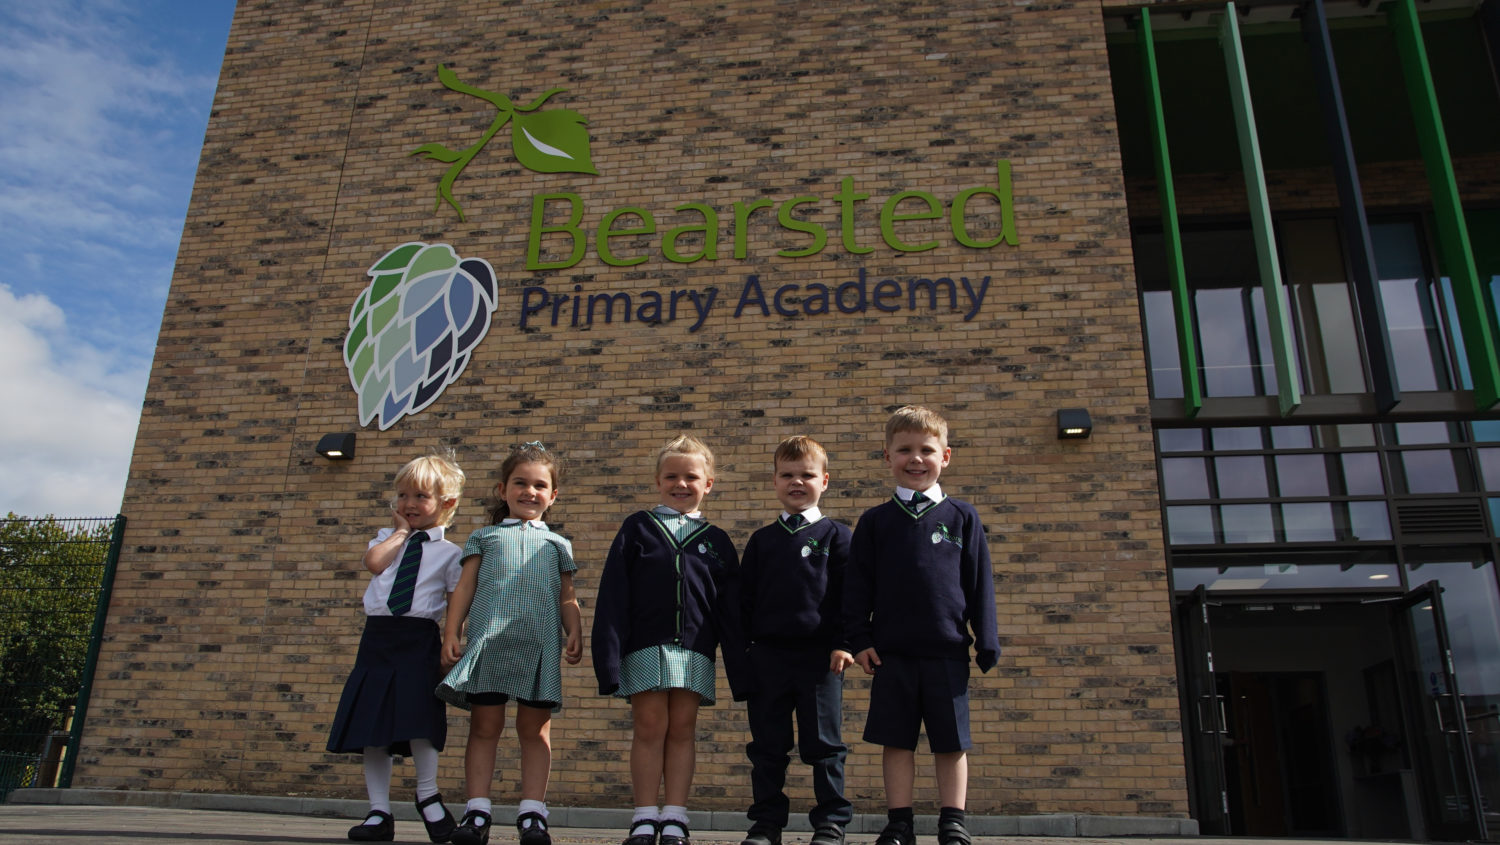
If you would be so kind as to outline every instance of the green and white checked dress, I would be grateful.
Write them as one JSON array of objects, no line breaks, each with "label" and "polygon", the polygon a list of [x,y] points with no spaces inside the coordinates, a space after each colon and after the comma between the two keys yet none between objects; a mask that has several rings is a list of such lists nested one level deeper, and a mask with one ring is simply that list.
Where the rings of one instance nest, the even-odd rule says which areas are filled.
[{"label": "green and white checked dress", "polygon": [[[686,689],[700,694],[702,705],[709,706],[715,703],[716,664],[711,658],[680,646],[660,645],[637,650],[623,656],[620,668],[620,685],[613,696],[623,698],[642,692],[675,689]],[[651,511],[658,524],[670,532],[678,543],[702,526],[704,519],[686,516],[673,509],[659,506]]]},{"label": "green and white checked dress", "polygon": [[554,712],[561,709],[561,661],[565,635],[562,628],[560,608],[561,574],[576,571],[570,542],[538,522],[507,521],[475,531],[466,541],[462,556],[480,555],[477,589],[467,617],[467,645],[464,654],[435,691],[440,699],[467,710],[466,693],[502,693],[513,699],[552,703]]}]

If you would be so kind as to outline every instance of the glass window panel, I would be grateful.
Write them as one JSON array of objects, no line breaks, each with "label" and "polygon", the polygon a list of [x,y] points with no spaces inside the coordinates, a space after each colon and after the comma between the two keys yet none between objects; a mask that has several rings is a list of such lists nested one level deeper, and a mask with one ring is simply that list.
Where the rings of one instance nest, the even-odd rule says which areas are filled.
[{"label": "glass window panel", "polygon": [[1381,475],[1378,455],[1374,453],[1346,453],[1340,456],[1343,473],[1344,493],[1348,495],[1383,495],[1386,490]]},{"label": "glass window panel", "polygon": [[1337,226],[1333,219],[1285,221],[1280,227],[1280,247],[1286,264],[1290,303],[1296,311],[1299,356],[1307,361],[1308,391],[1312,393],[1361,393],[1367,391],[1363,364]]},{"label": "glass window panel", "polygon": [[1209,288],[1192,291],[1202,361],[1204,394],[1215,397],[1260,395],[1258,343],[1253,343],[1255,328],[1251,298],[1245,288]]},{"label": "glass window panel", "polygon": [[1313,503],[1287,503],[1281,505],[1285,542],[1315,542],[1337,540],[1332,502],[1315,502]]},{"label": "glass window panel", "polygon": [[1191,457],[1193,458],[1163,458],[1162,466],[1163,497],[1168,500],[1197,499],[1206,499],[1211,497],[1208,478],[1206,458]]},{"label": "glass window panel", "polygon": [[1328,478],[1328,460],[1321,454],[1276,455],[1275,462],[1279,493],[1280,497],[1305,497],[1326,496],[1330,494],[1330,486]]},{"label": "glass window panel", "polygon": [[1143,309],[1146,326],[1146,338],[1148,359],[1150,364],[1151,394],[1152,398],[1180,398],[1184,395],[1177,332],[1171,295],[1169,291],[1159,290],[1144,290],[1142,294]]},{"label": "glass window panel", "polygon": [[1477,449],[1482,476],[1484,490],[1492,492],[1500,491],[1500,449]]},{"label": "glass window panel", "polygon": [[1280,449],[1304,449],[1313,447],[1313,439],[1311,427],[1305,426],[1275,426],[1270,428],[1272,439],[1273,448]]},{"label": "glass window panel", "polygon": [[1220,505],[1220,516],[1223,526],[1223,543],[1269,543],[1275,540],[1271,505],[1267,504]]},{"label": "glass window panel", "polygon": [[1457,433],[1452,430],[1448,422],[1431,422],[1398,423],[1394,425],[1394,442],[1403,445],[1441,444],[1455,442]]},{"label": "glass window panel", "polygon": [[1266,498],[1269,494],[1269,485],[1266,472],[1265,460],[1264,456],[1239,456],[1235,457],[1220,457],[1213,459],[1219,498],[1237,499],[1242,498]]},{"label": "glass window panel", "polygon": [[1476,442],[1495,442],[1500,441],[1500,420],[1477,420],[1472,422],[1473,437]]},{"label": "glass window panel", "polygon": [[1452,342],[1453,357],[1447,362],[1449,371],[1457,370],[1459,389],[1472,389],[1473,383],[1464,349],[1464,342],[1457,303],[1454,297],[1451,279],[1445,276],[1439,279],[1438,289],[1442,304],[1444,325]]},{"label": "glass window panel", "polygon": [[1487,500],[1490,518],[1491,534],[1500,533],[1500,498],[1491,498]]},{"label": "glass window panel", "polygon": [[1175,567],[1172,572],[1174,591],[1190,591],[1201,585],[1210,591],[1279,590],[1302,590],[1336,588],[1355,588],[1399,590],[1400,582],[1396,565],[1384,563],[1356,564],[1347,568],[1338,564],[1307,564],[1264,563],[1255,565],[1220,567]]},{"label": "glass window panel", "polygon": [[[1456,549],[1452,557],[1461,557],[1409,566],[1409,583],[1416,585],[1435,580],[1442,586],[1442,603],[1447,619],[1453,665],[1466,703],[1473,697],[1485,697],[1489,702],[1500,703],[1500,606],[1493,565],[1476,552],[1472,558]],[[1480,711],[1471,710],[1471,718]]]},{"label": "glass window panel", "polygon": [[1442,347],[1442,339],[1425,274],[1416,229],[1410,222],[1372,224],[1371,229],[1375,250],[1385,320],[1392,349],[1392,358],[1397,369],[1397,380],[1401,390],[1424,391],[1447,389],[1449,385]]},{"label": "glass window panel", "polygon": [[1160,429],[1157,433],[1158,440],[1162,452],[1200,451],[1204,449],[1203,429]]},{"label": "glass window panel", "polygon": [[1391,531],[1386,503],[1381,501],[1347,502],[1349,534],[1348,539],[1352,541],[1384,541],[1392,539]]},{"label": "glass window panel", "polygon": [[1215,450],[1230,451],[1259,450],[1263,448],[1263,440],[1260,427],[1221,427],[1211,429],[1213,447]]},{"label": "glass window panel", "polygon": [[1376,445],[1376,438],[1373,426],[1366,424],[1343,424],[1341,425],[1320,427],[1320,446],[1329,447],[1370,447]]},{"label": "glass window panel", "polygon": [[1466,485],[1461,485],[1459,466],[1460,456],[1455,450],[1414,450],[1401,452],[1399,456],[1405,484],[1404,492],[1413,494],[1450,493],[1460,492]]},{"label": "glass window panel", "polygon": [[1215,542],[1215,533],[1213,523],[1212,510],[1211,506],[1173,506],[1166,509],[1169,543],[1176,545],[1210,544]]}]

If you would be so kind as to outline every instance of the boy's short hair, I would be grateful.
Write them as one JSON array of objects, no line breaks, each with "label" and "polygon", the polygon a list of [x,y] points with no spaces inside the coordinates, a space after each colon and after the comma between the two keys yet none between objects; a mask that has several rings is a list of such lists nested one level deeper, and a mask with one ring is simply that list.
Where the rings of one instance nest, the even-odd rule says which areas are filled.
[{"label": "boy's short hair", "polygon": [[827,454],[825,449],[813,438],[803,435],[793,435],[782,440],[775,451],[773,458],[773,470],[781,461],[797,461],[811,458],[821,464],[826,473],[827,467]]},{"label": "boy's short hair", "polygon": [[888,419],[885,430],[885,443],[888,447],[895,434],[905,432],[917,432],[937,437],[946,447],[949,428],[946,421],[939,413],[921,406],[909,405],[896,410]]},{"label": "boy's short hair", "polygon": [[[451,454],[433,454],[417,458],[409,462],[399,470],[394,479],[393,487],[410,486],[436,495],[440,502],[439,524],[446,528],[452,524],[466,478],[465,474]],[[446,504],[451,499],[452,505]]]},{"label": "boy's short hair", "polygon": [[712,477],[714,470],[714,455],[711,449],[702,441],[692,435],[680,435],[667,443],[658,450],[656,456],[656,474],[660,473],[662,463],[665,458],[672,456],[696,456],[702,458],[708,476]]}]

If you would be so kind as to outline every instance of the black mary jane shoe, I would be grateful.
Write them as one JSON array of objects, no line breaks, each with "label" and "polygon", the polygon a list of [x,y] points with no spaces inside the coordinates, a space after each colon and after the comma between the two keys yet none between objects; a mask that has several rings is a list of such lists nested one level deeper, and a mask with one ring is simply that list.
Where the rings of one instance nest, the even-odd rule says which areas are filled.
[{"label": "black mary jane shoe", "polygon": [[[658,821],[658,845],[691,845],[690,834],[687,823],[673,820]],[[659,832],[669,826],[675,826],[680,828],[683,832],[681,836],[674,835]]]},{"label": "black mary jane shoe", "polygon": [[[631,823],[628,829],[627,837],[621,845],[656,845],[661,825],[661,821],[639,821]],[[652,828],[649,833],[635,834],[634,829],[644,824],[649,824]]]},{"label": "black mary jane shoe", "polygon": [[535,812],[526,812],[517,816],[516,821],[520,845],[552,845],[552,840],[548,830],[546,818]]},{"label": "black mary jane shoe", "polygon": [[490,835],[490,829],[493,821],[491,814],[477,810],[468,810],[452,833],[449,841],[455,845],[487,845]]},{"label": "black mary jane shoe", "polygon": [[388,812],[372,809],[366,815],[366,819],[373,817],[380,817],[380,823],[373,825],[361,823],[350,828],[347,835],[349,840],[368,842],[386,842],[394,840],[394,823],[392,815]]},{"label": "black mary jane shoe", "polygon": [[[419,816],[422,820],[430,841],[434,843],[448,843],[458,824],[443,802],[440,792],[426,798],[416,801],[416,806]],[[428,821],[423,809],[433,804],[437,804],[443,809],[443,816],[436,822]]]}]

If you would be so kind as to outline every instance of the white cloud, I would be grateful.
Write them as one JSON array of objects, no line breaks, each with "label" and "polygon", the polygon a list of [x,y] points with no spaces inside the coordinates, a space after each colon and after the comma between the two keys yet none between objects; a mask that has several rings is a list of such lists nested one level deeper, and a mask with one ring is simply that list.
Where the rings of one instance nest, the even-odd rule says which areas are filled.
[{"label": "white cloud", "polygon": [[7,285],[0,284],[0,361],[0,394],[9,400],[0,423],[0,514],[11,511],[24,516],[110,516],[119,512],[140,410],[138,397],[144,394],[145,370],[122,371],[112,365],[113,359],[70,334],[62,309],[42,294],[16,296]]}]

